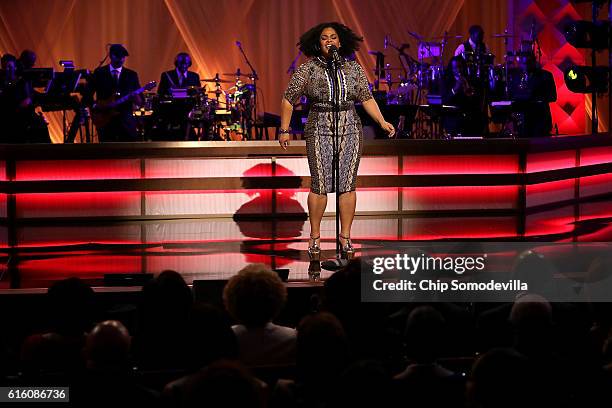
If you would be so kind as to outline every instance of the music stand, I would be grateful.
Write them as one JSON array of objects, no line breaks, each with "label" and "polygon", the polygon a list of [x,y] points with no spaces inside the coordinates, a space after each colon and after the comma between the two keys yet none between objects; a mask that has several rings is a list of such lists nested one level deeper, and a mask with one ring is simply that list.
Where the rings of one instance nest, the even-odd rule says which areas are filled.
[{"label": "music stand", "polygon": [[23,78],[31,83],[33,88],[44,88],[46,92],[54,76],[54,68],[31,68],[23,71]]},{"label": "music stand", "polygon": [[59,72],[55,73],[48,86],[46,92],[47,94],[55,96],[64,96],[69,94],[75,92],[81,77],[81,72],[75,71],[68,71],[66,72]]},{"label": "music stand", "polygon": [[[81,72],[75,71],[66,71],[64,72],[56,72],[46,88],[46,96],[52,99],[61,100],[64,98],[69,97],[71,93],[75,92],[81,77]],[[64,142],[67,142],[68,136],[66,128],[66,108],[62,109],[63,119],[62,121],[63,125],[63,130]]]}]

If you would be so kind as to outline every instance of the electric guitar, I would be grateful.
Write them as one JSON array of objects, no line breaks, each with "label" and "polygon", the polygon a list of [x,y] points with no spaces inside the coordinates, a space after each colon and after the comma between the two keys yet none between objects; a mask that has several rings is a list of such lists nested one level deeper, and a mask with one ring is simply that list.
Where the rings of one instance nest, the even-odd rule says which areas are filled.
[{"label": "electric guitar", "polygon": [[92,121],[96,127],[105,127],[113,118],[119,114],[117,107],[126,102],[134,96],[150,90],[156,87],[157,83],[155,81],[151,81],[142,87],[123,96],[114,95],[106,99],[100,100],[97,101],[92,110]]}]

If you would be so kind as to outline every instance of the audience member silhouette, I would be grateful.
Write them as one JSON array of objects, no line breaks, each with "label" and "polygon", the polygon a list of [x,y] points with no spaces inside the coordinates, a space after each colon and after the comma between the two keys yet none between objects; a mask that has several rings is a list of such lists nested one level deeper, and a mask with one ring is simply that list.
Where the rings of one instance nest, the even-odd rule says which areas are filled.
[{"label": "audience member silhouette", "polygon": [[341,374],[348,364],[348,345],[346,336],[342,326],[338,319],[330,313],[322,312],[317,314],[306,316],[300,323],[297,330],[297,373],[296,380],[279,379],[271,399],[270,407],[315,407],[324,406],[329,402],[333,395]]},{"label": "audience member silhouette", "polygon": [[75,380],[70,390],[70,401],[75,406],[100,407],[106,407],[116,404],[132,407],[141,406],[158,406],[159,402],[158,394],[138,384],[134,379],[130,356],[131,338],[127,329],[119,321],[105,321],[96,325],[87,337],[83,353],[86,364],[86,372]]},{"label": "audience member silhouette", "polygon": [[223,295],[225,307],[238,324],[232,327],[237,339],[241,361],[248,366],[279,365],[295,364],[295,352],[296,334],[295,329],[274,324],[273,321],[283,309],[287,296],[286,288],[278,275],[262,264],[251,264],[244,268],[230,279],[224,289]]},{"label": "audience member silhouette", "polygon": [[396,400],[402,400],[402,396],[408,396],[409,405],[416,407],[439,406],[456,406],[461,405],[464,392],[464,384],[461,375],[453,372],[438,364],[437,360],[441,354],[445,343],[448,339],[445,320],[437,310],[430,306],[422,306],[413,310],[408,317],[404,334],[405,347],[408,364],[404,371],[394,377]]},{"label": "audience member silhouette", "polygon": [[49,331],[30,336],[24,341],[21,352],[22,369],[26,375],[35,375],[49,373],[66,373],[81,369],[83,365],[81,353],[87,334],[94,322],[96,314],[94,302],[94,294],[93,289],[78,278],[70,278],[54,283],[49,289],[47,295]]},{"label": "audience member silhouette", "polygon": [[174,271],[166,270],[154,279],[143,286],[138,319],[138,327],[134,341],[134,354],[139,367],[148,369],[159,368],[185,369],[190,363],[191,357],[187,347],[188,339],[189,314],[193,303],[193,297],[190,289],[180,274]]}]

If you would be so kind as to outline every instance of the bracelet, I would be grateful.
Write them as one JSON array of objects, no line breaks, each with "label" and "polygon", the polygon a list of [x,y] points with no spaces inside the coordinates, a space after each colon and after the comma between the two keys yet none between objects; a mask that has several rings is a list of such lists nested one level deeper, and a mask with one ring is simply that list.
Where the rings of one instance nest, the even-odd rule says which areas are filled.
[{"label": "bracelet", "polygon": [[291,133],[290,129],[285,129],[279,128],[278,134],[280,135],[281,134],[291,134]]}]

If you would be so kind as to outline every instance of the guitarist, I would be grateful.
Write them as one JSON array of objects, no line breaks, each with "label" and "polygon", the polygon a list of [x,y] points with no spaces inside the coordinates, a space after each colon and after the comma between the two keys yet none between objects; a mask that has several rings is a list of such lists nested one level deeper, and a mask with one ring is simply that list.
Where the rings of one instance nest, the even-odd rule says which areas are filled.
[{"label": "guitarist", "polygon": [[[96,101],[93,105],[94,115],[97,109],[102,111],[105,104],[140,88],[138,74],[134,71],[124,67],[125,60],[129,53],[121,44],[112,44],[109,51],[110,63],[95,70],[89,81],[89,99],[93,99],[93,94],[96,93]],[[142,96],[138,93],[121,105],[114,107],[118,114],[114,115],[111,120],[103,126],[97,128],[100,142],[127,141],[137,141],[137,123],[132,114],[132,104],[142,105]]]}]

